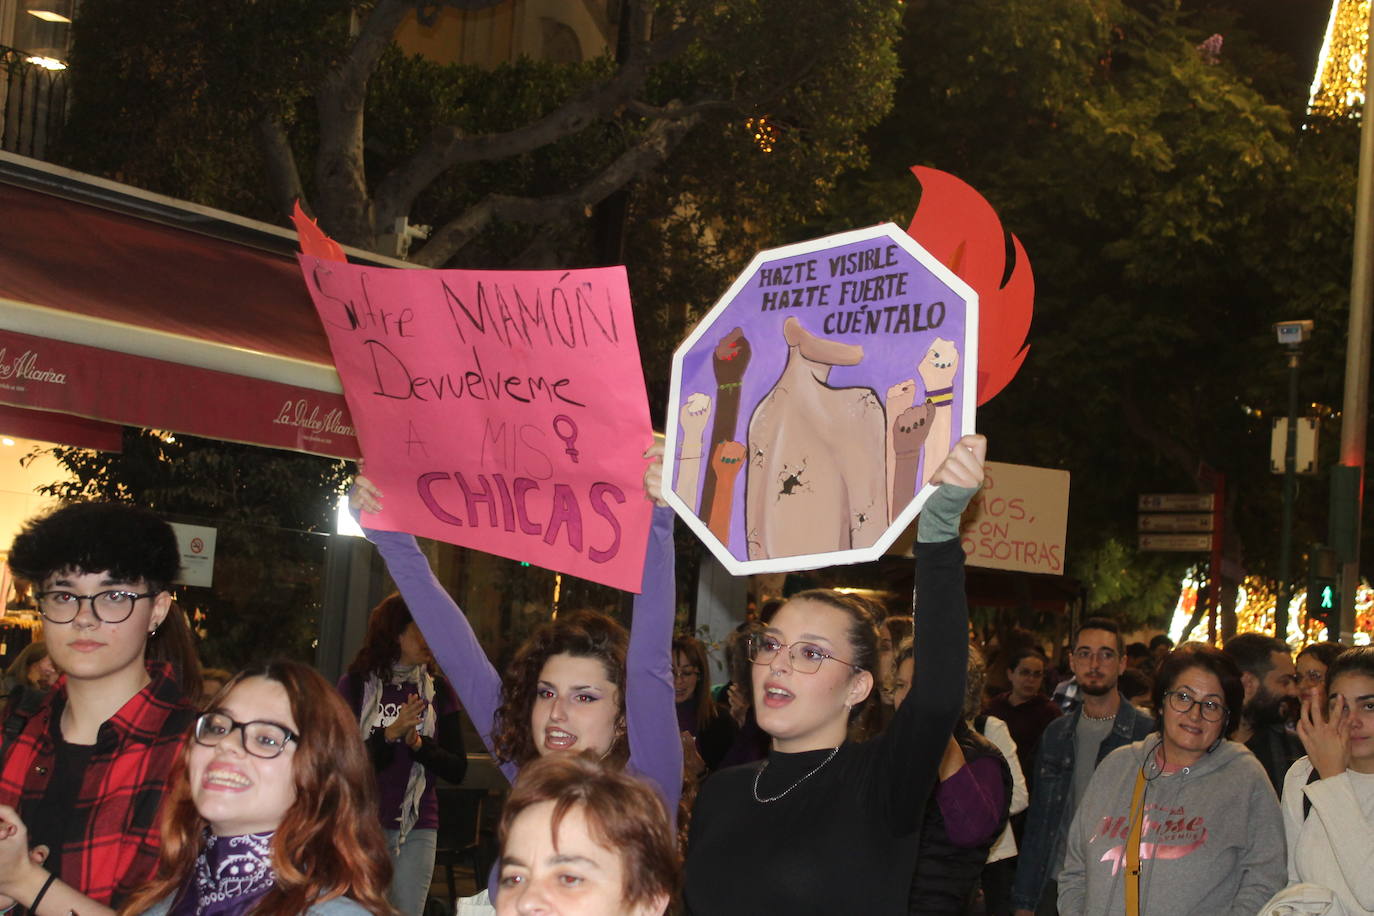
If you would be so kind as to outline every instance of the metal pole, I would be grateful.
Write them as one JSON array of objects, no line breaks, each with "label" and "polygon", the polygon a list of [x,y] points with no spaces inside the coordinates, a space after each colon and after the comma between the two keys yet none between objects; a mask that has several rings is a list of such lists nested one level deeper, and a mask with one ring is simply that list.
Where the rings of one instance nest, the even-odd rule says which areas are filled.
[{"label": "metal pole", "polygon": [[1296,426],[1298,406],[1298,384],[1299,352],[1296,347],[1291,347],[1288,355],[1289,375],[1289,389],[1285,457],[1278,603],[1275,609],[1275,636],[1284,640],[1288,626],[1288,609],[1292,594],[1291,573],[1292,535],[1296,478]]},{"label": "metal pole", "polygon": [[[1350,645],[1355,625],[1354,614],[1355,595],[1359,580],[1360,531],[1363,517],[1363,469],[1365,464],[1370,360],[1371,301],[1374,297],[1374,234],[1371,230],[1371,219],[1374,215],[1374,119],[1361,112],[1361,135],[1354,238],[1347,356],[1343,405],[1340,464],[1359,469],[1360,483],[1357,489],[1353,558],[1344,564],[1340,578],[1339,625],[1341,641]],[[1374,97],[1374,71],[1366,64],[1365,100]],[[1374,4],[1371,4],[1371,20],[1367,27],[1366,48],[1369,34],[1374,32]]]}]

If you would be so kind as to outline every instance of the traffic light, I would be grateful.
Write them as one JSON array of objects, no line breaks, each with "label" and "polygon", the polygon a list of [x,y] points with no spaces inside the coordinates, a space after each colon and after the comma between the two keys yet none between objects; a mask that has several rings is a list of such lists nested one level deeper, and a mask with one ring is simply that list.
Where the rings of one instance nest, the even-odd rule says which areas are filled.
[{"label": "traffic light", "polygon": [[1336,550],[1326,546],[1313,544],[1308,553],[1308,585],[1306,603],[1308,621],[1320,621],[1328,629],[1328,638],[1335,639],[1334,634],[1339,625],[1338,598],[1338,576],[1340,565]]}]

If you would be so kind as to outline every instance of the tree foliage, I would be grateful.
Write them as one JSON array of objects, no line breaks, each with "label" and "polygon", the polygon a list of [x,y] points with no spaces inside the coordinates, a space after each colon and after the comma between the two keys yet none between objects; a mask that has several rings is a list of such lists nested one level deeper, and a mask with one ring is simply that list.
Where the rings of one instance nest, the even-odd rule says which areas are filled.
[{"label": "tree foliage", "polygon": [[[844,220],[891,218],[904,225],[919,194],[905,167],[920,163],[953,172],[982,191],[1029,252],[1038,283],[1030,355],[1018,378],[979,414],[999,459],[1072,470],[1069,571],[1090,587],[1090,608],[1108,605],[1135,622],[1165,623],[1173,601],[1156,584],[1173,581],[1194,556],[1135,553],[1136,494],[1205,489],[1205,465],[1227,475],[1227,554],[1253,572],[1278,572],[1279,480],[1268,468],[1270,417],[1285,412],[1286,362],[1270,331],[1272,321],[1312,317],[1319,331],[1305,353],[1304,403],[1339,404],[1354,181],[1353,137],[1341,125],[1303,131],[1296,115],[1302,102],[1263,94],[1292,88],[1291,71],[1250,71],[1279,59],[1215,2],[1201,12],[1167,0],[919,0],[908,5],[900,82],[892,114],[868,135],[874,167],[845,186]],[[1325,529],[1325,486],[1313,480],[1302,485],[1297,544],[1322,537]],[[1200,46],[1222,22],[1232,27],[1219,57]]]},{"label": "tree foliage", "polygon": [[42,489],[44,493],[66,500],[94,499],[132,502],[151,509],[174,521],[210,525],[217,529],[213,588],[177,586],[178,597],[187,614],[204,616],[196,625],[203,635],[202,656],[206,664],[237,668],[264,652],[313,659],[313,641],[318,631],[326,534],[333,529],[333,502],[345,483],[347,471],[343,462],[307,455],[126,428],[122,451],[116,453],[61,446],[51,452],[74,478]]}]

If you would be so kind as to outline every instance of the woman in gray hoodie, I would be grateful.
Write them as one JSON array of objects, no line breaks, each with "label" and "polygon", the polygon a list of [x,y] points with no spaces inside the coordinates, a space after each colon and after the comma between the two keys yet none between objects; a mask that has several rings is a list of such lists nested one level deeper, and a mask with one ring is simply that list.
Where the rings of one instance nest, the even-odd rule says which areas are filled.
[{"label": "woman in gray hoodie", "polygon": [[1285,882],[1286,852],[1279,802],[1261,765],[1244,746],[1224,739],[1230,723],[1239,721],[1243,695],[1239,671],[1230,659],[1209,645],[1185,644],[1164,660],[1157,673],[1153,699],[1162,732],[1111,753],[1097,769],[1072,822],[1059,887],[1058,911],[1062,914],[1126,914],[1128,843],[1133,817],[1132,802],[1138,780],[1141,784],[1139,863],[1139,911],[1142,916],[1253,916]]}]

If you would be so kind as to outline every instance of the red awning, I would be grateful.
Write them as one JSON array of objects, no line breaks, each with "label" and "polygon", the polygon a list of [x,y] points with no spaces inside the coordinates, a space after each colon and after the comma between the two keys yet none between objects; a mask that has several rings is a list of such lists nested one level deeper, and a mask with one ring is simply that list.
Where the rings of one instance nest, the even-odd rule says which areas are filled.
[{"label": "red awning", "polygon": [[[342,457],[360,455],[326,339],[291,252],[292,233],[23,160],[24,166],[121,200],[115,208],[72,199],[69,195],[10,182],[0,173],[0,405]],[[175,221],[267,239],[274,250],[167,223]],[[151,216],[128,212],[141,205]],[[7,156],[0,166],[21,161]]]}]

